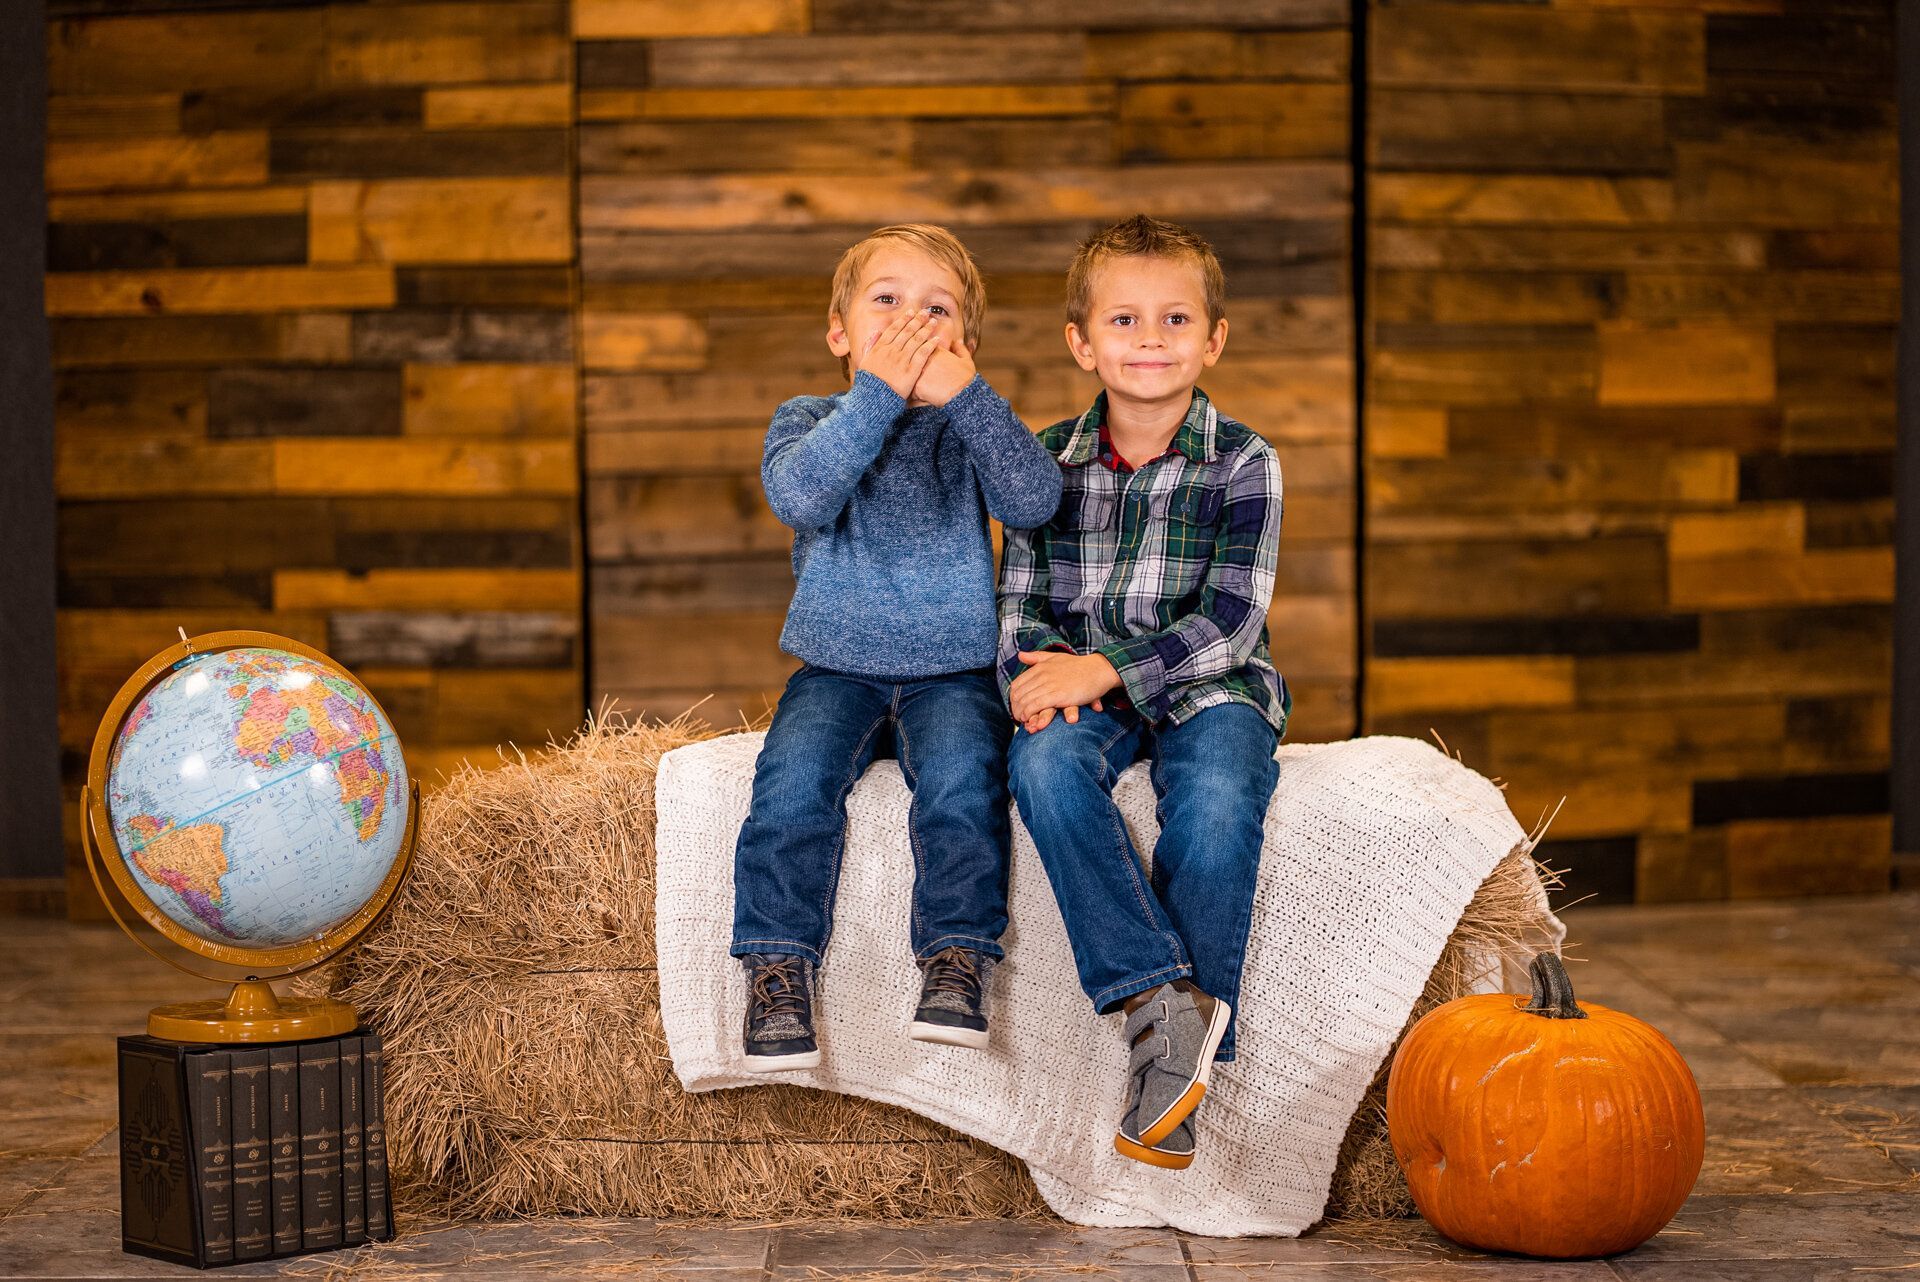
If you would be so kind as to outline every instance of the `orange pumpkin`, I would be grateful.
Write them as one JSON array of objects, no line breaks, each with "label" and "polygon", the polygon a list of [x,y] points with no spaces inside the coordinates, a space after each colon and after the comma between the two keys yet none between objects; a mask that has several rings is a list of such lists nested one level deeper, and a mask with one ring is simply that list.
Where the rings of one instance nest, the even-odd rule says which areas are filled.
[{"label": "orange pumpkin", "polygon": [[1439,1232],[1468,1247],[1551,1258],[1600,1257],[1629,1250],[1656,1234],[1682,1206],[1698,1175],[1704,1148],[1704,1120],[1698,1088],[1683,1058],[1658,1031],[1627,1014],[1578,1001],[1559,958],[1543,952],[1532,962],[1533,996],[1477,995],[1454,1000],[1429,1013],[1404,1035],[1391,1069],[1386,1103],[1391,1143],[1418,1210]]}]

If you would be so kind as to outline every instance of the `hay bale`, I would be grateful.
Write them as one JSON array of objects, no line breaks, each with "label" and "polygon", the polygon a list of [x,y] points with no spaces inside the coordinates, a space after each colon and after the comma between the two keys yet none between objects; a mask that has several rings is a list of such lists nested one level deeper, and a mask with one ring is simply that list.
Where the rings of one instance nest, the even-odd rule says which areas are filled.
[{"label": "hay bale", "polygon": [[[388,1043],[388,1128],[396,1188],[409,1206],[460,1217],[571,1213],[696,1217],[862,1216],[891,1219],[1024,1217],[1050,1215],[1019,1160],[899,1108],[784,1084],[691,1095],[677,1086],[659,1017],[653,931],[654,775],[661,754],[714,733],[691,720],[664,725],[600,718],[567,743],[484,772],[467,765],[425,802],[413,874],[389,913],[357,949],[309,983],[352,1002]],[[1538,923],[1532,859],[1516,850],[1488,878],[1453,935],[1413,1016],[1466,991],[1490,954],[1512,951]],[[1334,1218],[1411,1214],[1411,1203],[1385,1140],[1384,1069],[1347,1134],[1328,1210]]]}]

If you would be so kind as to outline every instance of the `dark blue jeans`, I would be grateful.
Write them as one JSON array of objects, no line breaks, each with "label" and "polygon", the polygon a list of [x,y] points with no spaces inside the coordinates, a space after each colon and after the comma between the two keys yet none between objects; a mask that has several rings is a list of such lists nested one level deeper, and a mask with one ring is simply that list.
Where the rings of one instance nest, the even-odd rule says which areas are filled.
[{"label": "dark blue jeans", "polygon": [[[1209,706],[1178,726],[1154,728],[1132,710],[1097,712],[1082,707],[1077,725],[1058,717],[1036,734],[1017,730],[1010,751],[1011,789],[1045,866],[1066,925],[1083,989],[1101,1014],[1114,1011],[1130,996],[1182,977],[1236,1009],[1267,810],[1278,778],[1275,731],[1257,709],[1243,703]],[[1120,772],[1143,757],[1149,759],[1160,827],[1149,879],[1110,792]],[[1233,1059],[1236,1029],[1230,1026],[1216,1059]]]},{"label": "dark blue jeans", "polygon": [[1011,723],[990,669],[901,682],[801,666],[785,687],[756,765],[750,812],[738,836],[735,865],[735,922],[731,954],[787,951],[821,963],[827,950],[842,858],[847,794],[877,755],[896,755],[913,796],[908,832],[915,867],[910,936],[916,959],[954,944],[1001,957],[999,939],[1007,924],[1007,875],[1010,826],[1006,765]]}]

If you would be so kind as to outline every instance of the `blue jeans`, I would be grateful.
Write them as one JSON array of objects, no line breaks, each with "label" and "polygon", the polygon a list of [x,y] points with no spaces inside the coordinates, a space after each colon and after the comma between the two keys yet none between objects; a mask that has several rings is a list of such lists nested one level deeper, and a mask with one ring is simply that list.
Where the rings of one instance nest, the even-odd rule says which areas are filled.
[{"label": "blue jeans", "polygon": [[999,938],[1007,926],[1007,877],[1010,823],[1005,764],[1011,724],[990,669],[912,680],[867,677],[803,665],[787,682],[756,765],[750,810],[736,844],[733,955],[784,951],[821,963],[827,950],[843,852],[846,796],[877,755],[896,755],[910,790],[909,834],[915,869],[910,936],[916,959],[955,944],[1000,958]]},{"label": "blue jeans", "polygon": [[[1097,712],[1082,707],[1075,725],[1058,716],[1038,734],[1017,730],[1010,751],[1010,787],[1049,876],[1069,936],[1083,989],[1101,1014],[1117,1009],[1130,996],[1182,977],[1236,1010],[1266,814],[1278,777],[1276,732],[1257,709],[1231,702],[1206,708],[1178,726],[1153,727],[1132,710]],[[1149,879],[1110,792],[1120,772],[1142,757],[1150,759],[1160,830]],[[1236,1031],[1230,1026],[1216,1059],[1233,1059]]]}]

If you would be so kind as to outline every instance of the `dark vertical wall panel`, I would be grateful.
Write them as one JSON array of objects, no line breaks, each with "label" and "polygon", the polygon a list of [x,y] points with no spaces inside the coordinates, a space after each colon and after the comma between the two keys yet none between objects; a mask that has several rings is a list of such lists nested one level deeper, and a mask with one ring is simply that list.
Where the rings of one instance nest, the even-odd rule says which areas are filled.
[{"label": "dark vertical wall panel", "polygon": [[[1904,285],[1899,360],[1899,438],[1896,486],[1897,600],[1892,749],[1893,846],[1903,884],[1908,876],[1920,878],[1920,439],[1914,427],[1920,420],[1920,200],[1910,197],[1902,203],[1901,240]],[[1898,26],[1900,149],[1903,191],[1920,193],[1920,12],[1910,3],[1900,7]]]},{"label": "dark vertical wall panel", "polygon": [[4,421],[6,466],[0,469],[0,878],[53,877],[61,874],[54,615],[54,503],[52,483],[52,397],[41,277],[45,251],[43,172],[46,80],[42,57],[45,10],[39,0],[16,0],[0,8],[0,421]]}]

